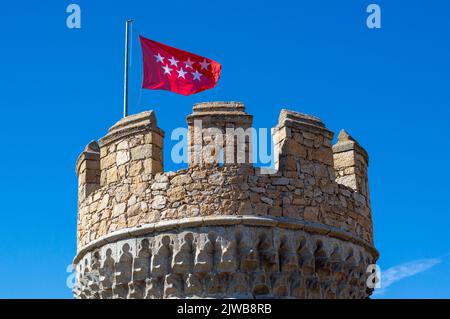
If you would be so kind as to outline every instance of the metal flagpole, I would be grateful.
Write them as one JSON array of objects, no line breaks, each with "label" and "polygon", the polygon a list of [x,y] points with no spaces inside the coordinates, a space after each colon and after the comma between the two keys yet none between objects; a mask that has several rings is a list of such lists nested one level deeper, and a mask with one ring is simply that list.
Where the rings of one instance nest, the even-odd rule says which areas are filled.
[{"label": "metal flagpole", "polygon": [[131,24],[134,20],[127,20],[126,22],[125,37],[125,57],[124,78],[124,102],[123,117],[129,116],[128,115],[128,79],[129,59],[129,31]]}]

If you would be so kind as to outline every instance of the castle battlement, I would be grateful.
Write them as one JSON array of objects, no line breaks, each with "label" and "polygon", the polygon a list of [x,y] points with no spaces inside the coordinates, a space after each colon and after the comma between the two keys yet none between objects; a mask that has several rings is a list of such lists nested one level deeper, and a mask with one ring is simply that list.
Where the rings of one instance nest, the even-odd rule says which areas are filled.
[{"label": "castle battlement", "polygon": [[[192,115],[187,116],[189,168],[173,172],[163,172],[163,145],[164,133],[157,125],[155,113],[150,111],[127,117],[115,124],[99,142],[91,142],[77,159],[76,170],[79,182],[78,239],[78,252],[74,262],[80,281],[87,272],[97,272],[103,282],[99,287],[89,288],[86,283],[76,295],[80,297],[122,297],[147,298],[227,296],[248,297],[262,296],[283,297],[366,297],[365,268],[379,257],[373,245],[372,221],[367,177],[368,159],[366,151],[343,130],[336,144],[332,146],[333,134],[319,118],[283,109],[272,132],[275,152],[275,172],[267,175],[251,163],[251,134],[244,135],[242,140],[227,133],[229,128],[247,130],[252,127],[252,115],[247,114],[243,103],[233,102],[195,103]],[[336,288],[331,280],[337,270],[334,266],[358,270],[352,285],[349,278],[336,280]],[[225,137],[217,143],[224,159],[229,154],[236,161],[221,164],[217,148],[204,148],[216,137],[219,130]],[[318,285],[308,286],[306,278],[316,278]],[[196,121],[201,121],[202,130],[198,132]],[[247,283],[242,288],[238,283],[243,280]],[[207,285],[221,286],[213,289]]]}]

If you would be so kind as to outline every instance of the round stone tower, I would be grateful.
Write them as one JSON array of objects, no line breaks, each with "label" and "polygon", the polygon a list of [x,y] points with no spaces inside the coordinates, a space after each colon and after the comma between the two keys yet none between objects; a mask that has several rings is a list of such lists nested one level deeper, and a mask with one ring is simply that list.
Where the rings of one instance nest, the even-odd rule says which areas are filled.
[{"label": "round stone tower", "polygon": [[378,254],[373,245],[373,233],[367,174],[368,154],[347,132],[342,131],[336,144],[332,145],[333,135],[318,118],[282,109],[277,125],[272,129],[276,168],[269,173],[253,166],[251,162],[252,116],[246,113],[243,103],[229,102],[198,103],[188,118],[188,140],[189,168],[174,172],[163,172],[163,145],[164,133],[157,125],[154,112],[150,111],[127,117],[112,126],[107,135],[96,142],[90,142],[77,160],[78,192],[77,256],[73,259],[78,278],[74,293],[77,298],[364,298],[372,294],[366,283],[369,275],[366,268],[377,261]]}]

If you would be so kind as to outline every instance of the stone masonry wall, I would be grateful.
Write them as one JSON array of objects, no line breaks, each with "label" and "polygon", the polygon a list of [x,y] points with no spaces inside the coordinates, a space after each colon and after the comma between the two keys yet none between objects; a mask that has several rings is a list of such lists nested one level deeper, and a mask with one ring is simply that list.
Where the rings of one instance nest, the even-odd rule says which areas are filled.
[{"label": "stone masonry wall", "polygon": [[318,185],[312,171],[302,173],[302,178],[297,179],[280,176],[257,175],[254,168],[216,167],[207,171],[191,168],[174,173],[158,174],[150,180],[148,174],[136,177],[135,182],[118,185],[97,191],[79,206],[79,231],[78,246],[82,247],[92,241],[113,231],[152,222],[190,217],[218,215],[250,215],[285,217],[323,223],[353,233],[372,244],[372,231],[370,213],[364,197],[354,192],[349,188],[338,184]]},{"label": "stone masonry wall", "polygon": [[[111,232],[152,222],[190,217],[218,215],[250,215],[283,217],[320,223],[345,230],[373,244],[372,231],[371,212],[367,196],[335,181],[336,170],[333,165],[333,152],[331,148],[332,133],[325,129],[320,120],[294,112],[282,110],[274,138],[279,150],[279,171],[274,175],[259,174],[259,170],[250,166],[238,165],[203,167],[196,166],[176,172],[154,173],[162,170],[162,162],[156,161],[157,170],[148,167],[155,167],[155,160],[151,158],[151,165],[146,166],[148,159],[155,152],[144,150],[149,146],[157,150],[157,158],[161,161],[162,135],[152,114],[153,125],[147,133],[129,135],[108,143],[103,142],[100,161],[102,185],[79,204],[78,225],[78,250],[92,241]],[[137,117],[148,118],[148,113]],[[150,140],[149,136],[158,136]]]}]

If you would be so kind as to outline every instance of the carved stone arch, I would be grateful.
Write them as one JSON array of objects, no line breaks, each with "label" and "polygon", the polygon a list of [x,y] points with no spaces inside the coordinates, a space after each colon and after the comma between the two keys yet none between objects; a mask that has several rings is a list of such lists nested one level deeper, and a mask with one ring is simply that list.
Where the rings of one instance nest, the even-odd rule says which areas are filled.
[{"label": "carved stone arch", "polygon": [[317,273],[313,273],[312,275],[307,277],[305,280],[306,289],[307,293],[307,298],[310,299],[319,299],[322,297],[321,294],[321,288],[320,279]]},{"label": "carved stone arch", "polygon": [[91,271],[98,271],[100,267],[101,261],[100,251],[98,249],[94,251],[93,252],[91,256],[91,262],[90,260],[91,267]]},{"label": "carved stone arch", "polygon": [[172,263],[172,272],[177,274],[184,275],[192,269],[194,260],[193,259],[193,252],[194,250],[193,245],[194,237],[191,232],[186,232],[178,234],[178,239],[175,246],[174,244]]},{"label": "carved stone arch", "polygon": [[92,298],[90,289],[88,285],[88,281],[90,272],[90,258],[89,260],[90,254],[86,254],[86,256],[81,262],[82,265],[79,280],[80,288],[79,295],[81,299]]},{"label": "carved stone arch", "polygon": [[150,257],[152,254],[153,243],[150,239],[145,237],[146,238],[143,238],[139,241],[137,243],[137,257]]},{"label": "carved stone arch", "polygon": [[326,268],[328,264],[328,259],[329,257],[327,248],[325,243],[320,239],[319,238],[316,242],[316,246],[314,252],[315,265],[315,269],[316,273],[320,273],[321,271],[322,270]]},{"label": "carved stone arch", "polygon": [[220,272],[230,274],[236,270],[237,264],[237,242],[236,238],[234,234],[220,234],[216,240],[216,248],[219,252],[219,259],[217,263],[217,271]]},{"label": "carved stone arch", "polygon": [[334,279],[332,275],[332,264],[330,261],[330,256],[332,252],[332,247],[333,243],[329,238],[324,241],[319,238],[316,242],[314,254],[315,264],[315,272],[318,277],[320,288],[320,292],[314,292],[320,295],[320,298],[336,298],[336,287]]},{"label": "carved stone arch", "polygon": [[173,273],[170,273],[165,276],[164,281],[164,298],[180,298],[184,297],[183,294],[183,281],[181,275]]},{"label": "carved stone arch", "polygon": [[330,271],[327,277],[322,277],[323,293],[323,298],[328,299],[334,299],[338,298],[339,290],[339,283],[343,281],[346,275],[342,271],[343,258],[341,251],[341,247],[337,241],[333,240],[329,242],[330,251],[329,249],[329,256],[328,260],[326,264],[329,271]]},{"label": "carved stone arch", "polygon": [[376,263],[373,261],[373,257],[369,255],[371,254],[369,254],[365,253],[365,255],[364,262],[363,262],[366,267],[370,265]]},{"label": "carved stone arch", "polygon": [[153,253],[153,257],[151,261],[151,272],[153,276],[158,277],[162,277],[171,272],[171,263],[172,257],[173,241],[169,233],[164,235],[160,235],[156,240]]},{"label": "carved stone arch", "polygon": [[115,261],[113,257],[114,255],[112,246],[106,246],[102,253],[102,257],[103,261],[99,270],[100,276],[100,290],[101,288],[100,297],[103,299],[112,298],[112,288],[114,279],[115,267]]},{"label": "carved stone arch", "polygon": [[338,283],[334,280],[328,280],[323,283],[323,289],[322,287],[323,292],[322,292],[324,300],[325,299],[336,299],[338,295]]},{"label": "carved stone arch", "polygon": [[[244,253],[243,258],[242,271],[249,273],[250,289],[251,295],[255,298],[260,298],[269,296],[271,292],[270,289],[270,279],[273,257],[273,252],[274,250],[272,240],[268,235],[263,228],[253,229],[252,236],[245,236],[245,248],[241,245]],[[275,269],[276,267],[276,261],[277,257],[275,255]]]},{"label": "carved stone arch", "polygon": [[151,276],[151,277],[145,280],[145,289],[144,298],[147,299],[158,299],[163,297],[163,291],[164,281],[163,283],[164,278],[153,276]]},{"label": "carved stone arch", "polygon": [[212,260],[212,270],[215,270],[217,266],[220,261],[221,248],[219,240],[220,234],[215,230],[212,231],[208,232],[207,236],[208,240],[208,245],[210,245],[210,252]]},{"label": "carved stone arch", "polygon": [[238,271],[231,274],[228,287],[228,291],[230,295],[236,298],[249,298],[253,296],[249,293],[249,289],[250,285],[249,282],[249,277],[248,273]]},{"label": "carved stone arch", "polygon": [[227,266],[222,264],[222,244],[227,244],[227,240],[224,238],[224,234],[219,229],[208,232],[207,237],[207,244],[208,248],[206,252],[209,256],[208,258],[211,262],[208,273],[204,277],[204,288],[207,295],[216,296],[220,296],[226,294],[227,284],[227,274],[220,272],[221,266]]},{"label": "carved stone arch", "polygon": [[265,296],[269,296],[271,292],[270,289],[270,281],[268,277],[268,273],[267,273],[263,271],[257,271],[251,274],[252,280],[251,287],[252,295],[256,298],[262,297]]},{"label": "carved stone arch", "polygon": [[360,256],[358,265],[356,273],[356,281],[355,285],[356,285],[360,287],[360,291],[365,291],[366,285],[366,272],[367,268],[365,252],[362,250],[359,251],[359,256]]},{"label": "carved stone arch", "polygon": [[116,283],[120,284],[124,284],[130,282],[132,278],[132,274],[133,256],[131,247],[129,243],[126,242],[122,244],[119,254],[119,258],[116,264]]},{"label": "carved stone arch", "polygon": [[350,247],[347,252],[344,264],[345,265],[346,273],[349,274],[349,272],[353,269],[358,266],[358,259],[356,255],[356,253],[353,247]]},{"label": "carved stone arch", "polygon": [[357,263],[357,266],[360,267],[364,265],[365,263],[365,255],[363,250],[361,249],[356,249],[355,252],[355,259]]},{"label": "carved stone arch", "polygon": [[76,266],[77,270],[76,268],[77,272],[77,279],[80,279],[82,275],[83,271],[83,264],[82,259]]},{"label": "carved stone arch", "polygon": [[249,272],[257,270],[259,267],[259,260],[257,246],[256,237],[253,229],[246,231],[240,231],[240,228],[236,233],[236,237],[238,261],[238,267],[240,271],[245,272]]},{"label": "carved stone arch", "polygon": [[286,272],[290,273],[297,272],[299,268],[299,262],[295,247],[291,236],[285,234],[280,237],[278,252],[279,264],[279,272]]},{"label": "carved stone arch", "polygon": [[296,238],[296,247],[297,251],[300,251],[309,250],[308,242],[307,237],[303,234],[302,234]]},{"label": "carved stone arch", "polygon": [[290,293],[290,278],[293,273],[297,273],[298,267],[298,260],[296,252],[293,247],[292,237],[290,232],[280,232],[276,230],[273,230],[273,244],[277,259],[277,267],[271,276],[272,295],[276,298],[286,298]]},{"label": "carved stone arch", "polygon": [[272,276],[272,293],[275,298],[286,298],[289,294],[289,284],[290,274],[286,272],[277,272],[279,273],[274,273]]},{"label": "carved stone arch", "polygon": [[297,298],[302,299],[306,298],[306,291],[305,278],[301,271],[297,273],[294,273],[290,278],[290,296],[294,298]]},{"label": "carved stone arch", "polygon": [[227,285],[228,285],[227,280],[227,274],[218,272],[216,271],[212,271],[207,275],[206,286],[206,293],[210,296],[215,296],[219,297],[224,295],[226,293]]},{"label": "carved stone arch", "polygon": [[356,255],[358,262],[358,264],[360,264],[364,262],[365,255],[363,250],[360,248],[359,248],[354,251],[356,251]]},{"label": "carved stone arch", "polygon": [[195,253],[194,268],[194,272],[200,274],[201,278],[202,277],[213,269],[214,259],[214,248],[215,242],[211,242],[211,239],[215,240],[214,236],[209,234],[201,233],[196,237],[195,242]]},{"label": "carved stone arch", "polygon": [[312,275],[315,271],[315,266],[313,250],[311,248],[308,240],[306,236],[302,235],[303,236],[300,236],[298,240],[298,244],[297,253],[299,261],[299,266],[304,276],[308,276]]},{"label": "carved stone arch", "polygon": [[[365,281],[366,283],[370,275],[372,275],[370,271],[368,273],[368,267],[371,265],[376,264],[376,262],[372,256],[371,256],[368,252],[366,256],[366,260],[365,267],[366,265],[365,276]],[[374,288],[370,288],[367,284],[365,284],[366,292],[366,298],[370,298],[368,297],[371,296],[374,291]],[[371,282],[375,285],[377,282],[377,280],[381,280],[380,279],[378,275],[372,277]],[[375,269],[371,271],[373,272],[377,272],[377,270]]]},{"label": "carved stone arch", "polygon": [[331,253],[329,259],[330,264],[331,266],[331,270],[334,275],[336,281],[339,282],[345,280],[344,261],[343,250],[342,246],[337,243],[334,243],[332,247]]},{"label": "carved stone arch", "polygon": [[342,247],[336,242],[332,242],[331,247],[330,254],[329,259],[330,257],[330,262],[340,262],[343,260],[342,253]]},{"label": "carved stone arch", "polygon": [[287,231],[281,231],[278,229],[272,229],[270,232],[272,236],[271,236],[273,248],[274,248],[278,253],[282,244],[283,243],[289,241],[290,237],[290,233]]},{"label": "carved stone arch", "polygon": [[[361,258],[359,250],[355,249],[352,247],[350,250],[345,262],[345,266],[348,280],[348,283],[353,286],[358,284],[359,278],[359,269]],[[350,296],[351,295],[351,291],[350,290],[349,295]]]},{"label": "carved stone arch", "polygon": [[137,256],[134,258],[133,265],[132,281],[129,285],[129,297],[134,298],[143,298],[145,291],[145,283],[146,279],[150,278],[151,274],[150,270],[151,266],[152,250],[151,243],[148,238],[144,238],[138,242],[137,249]]},{"label": "carved stone arch", "polygon": [[193,297],[194,296],[198,297],[202,295],[203,289],[202,284],[200,280],[199,275],[196,273],[188,273],[186,276],[184,288],[185,295],[189,297]]},{"label": "carved stone arch", "polygon": [[86,255],[86,257],[83,262],[83,278],[85,278],[87,274],[88,274],[90,270],[89,263],[89,259]]},{"label": "carved stone arch", "polygon": [[100,271],[101,258],[99,250],[94,250],[91,255],[90,266],[90,270],[86,278],[84,279],[87,281],[87,285],[89,289],[92,293],[91,298],[97,299],[101,298],[98,292],[99,290],[100,274],[99,269]]},{"label": "carved stone arch", "polygon": [[257,249],[260,265],[260,270],[270,273],[270,272],[277,271],[279,267],[278,262],[278,255],[277,251],[274,246],[271,236],[268,235],[266,231],[262,231],[258,233],[257,242]]},{"label": "carved stone arch", "polygon": [[127,298],[129,291],[128,284],[131,282],[132,278],[133,261],[134,257],[132,253],[133,250],[129,242],[125,242],[120,244],[121,248],[119,252],[119,257],[118,261],[115,266],[115,282],[113,286],[113,293],[115,298]]},{"label": "carved stone arch", "polygon": [[76,276],[75,285],[73,289],[75,299],[76,298],[81,298],[81,290],[83,286],[81,282],[82,272],[83,267],[82,266],[82,262],[80,261],[76,266],[75,264]]},{"label": "carved stone arch", "polygon": [[78,269],[79,267],[77,274],[77,283],[80,287],[84,286],[82,284],[82,282],[84,275],[84,267],[85,269],[84,263],[84,259],[80,260],[80,261],[78,265]]}]

